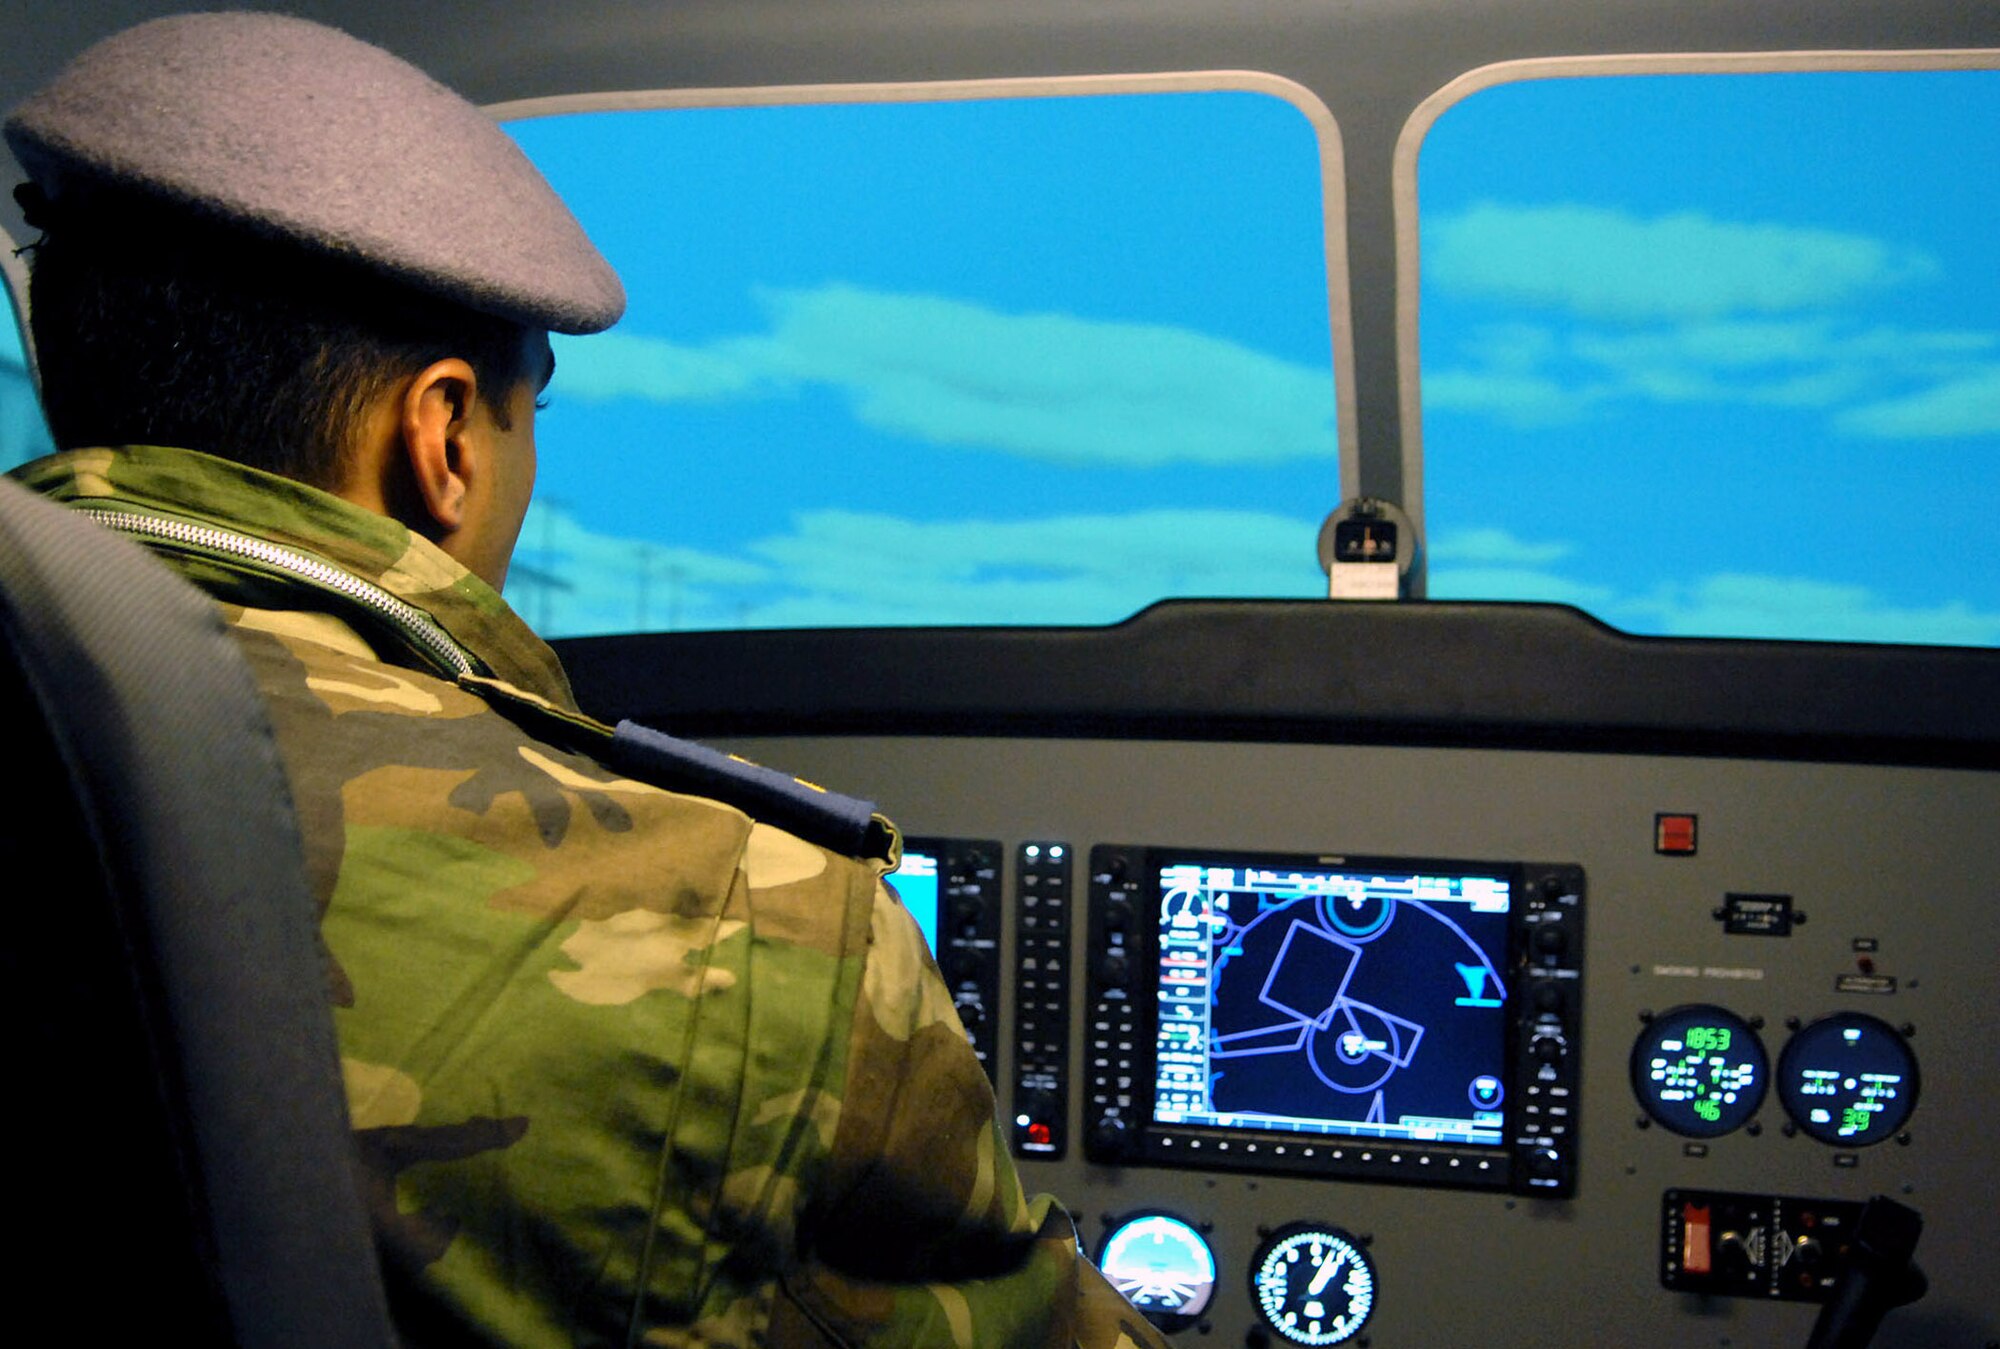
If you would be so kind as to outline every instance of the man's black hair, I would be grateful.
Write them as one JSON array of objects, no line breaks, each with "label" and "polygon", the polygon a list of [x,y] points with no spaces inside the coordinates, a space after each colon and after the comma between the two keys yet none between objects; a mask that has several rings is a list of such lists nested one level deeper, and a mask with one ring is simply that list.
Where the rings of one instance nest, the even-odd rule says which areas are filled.
[{"label": "man's black hair", "polygon": [[106,197],[55,212],[43,201],[32,218],[44,236],[30,251],[30,314],[49,425],[59,449],[146,443],[200,450],[328,489],[342,486],[361,411],[382,392],[441,358],[459,357],[472,364],[482,394],[505,429],[509,396],[530,373],[522,327],[413,290],[347,261],[310,256],[303,248],[145,201]]}]

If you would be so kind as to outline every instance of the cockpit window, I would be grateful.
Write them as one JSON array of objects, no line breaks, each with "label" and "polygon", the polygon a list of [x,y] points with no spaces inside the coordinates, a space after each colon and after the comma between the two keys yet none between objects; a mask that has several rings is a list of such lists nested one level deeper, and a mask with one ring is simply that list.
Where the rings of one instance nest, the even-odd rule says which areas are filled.
[{"label": "cockpit window", "polygon": [[1338,147],[1322,107],[1248,88],[1026,96],[575,111],[505,120],[623,275],[632,304],[612,333],[556,342],[558,369],[538,426],[541,482],[509,576],[508,598],[546,635],[735,627],[1110,623],[1163,596],[1308,596],[1325,591],[1314,553],[1317,526],[1340,497],[1334,330],[1345,330],[1345,297],[1329,300],[1329,253],[1339,250]]},{"label": "cockpit window", "polygon": [[1663,74],[1530,79],[1485,87],[1445,109],[1423,141],[1418,166],[1423,500],[1432,598],[1563,600],[1637,633],[1987,645],[2000,643],[2000,278],[1991,223],[2000,212],[2000,71],[1969,69]]}]

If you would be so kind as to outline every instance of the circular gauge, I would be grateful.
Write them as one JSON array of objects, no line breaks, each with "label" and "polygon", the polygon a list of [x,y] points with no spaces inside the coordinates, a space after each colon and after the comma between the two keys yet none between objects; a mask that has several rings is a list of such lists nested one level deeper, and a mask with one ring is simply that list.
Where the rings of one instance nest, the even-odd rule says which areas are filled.
[{"label": "circular gauge", "polygon": [[1676,1007],[1650,1021],[1634,1043],[1629,1069],[1635,1094],[1650,1117],[1673,1132],[1692,1138],[1714,1138],[1738,1129],[1749,1120],[1761,1104],[1767,1089],[1768,1059],[1758,1034],[1745,1020],[1713,1004]]},{"label": "circular gauge", "polygon": [[1303,1347],[1342,1344],[1360,1332],[1372,1312],[1376,1297],[1375,1269],[1356,1239],[1334,1227],[1301,1223],[1279,1229],[1259,1249],[1250,1267],[1252,1303],[1267,1326],[1283,1340]]},{"label": "circular gauge", "polygon": [[1131,1215],[1110,1228],[1096,1262],[1107,1279],[1147,1318],[1168,1332],[1183,1328],[1207,1308],[1214,1290],[1217,1271],[1213,1254],[1205,1239],[1190,1224],[1165,1213],[1152,1212]]},{"label": "circular gauge", "polygon": [[1916,1057],[1904,1037],[1881,1020],[1861,1013],[1845,1012],[1822,1018],[1794,1034],[1782,1053],[1778,1070],[1778,1094],[1786,1110],[1801,1130],[1821,1142],[1839,1146],[1867,1146],[1893,1135],[1907,1120],[1917,1101],[1919,1078]]}]

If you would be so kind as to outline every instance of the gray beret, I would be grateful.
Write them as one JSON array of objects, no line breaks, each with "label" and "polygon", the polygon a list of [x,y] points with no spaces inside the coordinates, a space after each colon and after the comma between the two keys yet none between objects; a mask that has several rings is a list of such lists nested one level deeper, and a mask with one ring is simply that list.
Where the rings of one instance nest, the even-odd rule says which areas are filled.
[{"label": "gray beret", "polygon": [[280,237],[372,265],[397,279],[484,312],[567,333],[595,332],[613,324],[625,309],[623,286],[552,188],[492,118],[397,57],[336,30],[279,14],[190,14],[149,22],[96,43],[14,111],[4,127],[8,143],[39,188],[60,205],[67,189],[99,185],[138,190]]}]

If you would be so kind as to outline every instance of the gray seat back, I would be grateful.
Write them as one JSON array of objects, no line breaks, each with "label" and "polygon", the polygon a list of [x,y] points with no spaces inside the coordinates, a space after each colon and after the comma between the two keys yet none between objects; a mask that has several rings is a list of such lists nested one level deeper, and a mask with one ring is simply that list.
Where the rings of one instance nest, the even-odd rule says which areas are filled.
[{"label": "gray seat back", "polygon": [[171,1326],[196,1343],[350,1349],[395,1343],[360,1198],[319,949],[291,800],[259,695],[213,604],[135,546],[0,479],[0,736],[16,803],[0,811],[0,880],[11,910],[0,934],[0,995],[20,1054],[0,1133],[15,1187],[14,1228],[30,1252],[15,1284],[84,1340],[150,1337]]}]

